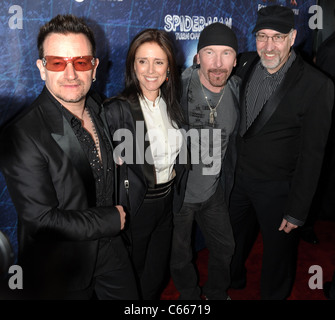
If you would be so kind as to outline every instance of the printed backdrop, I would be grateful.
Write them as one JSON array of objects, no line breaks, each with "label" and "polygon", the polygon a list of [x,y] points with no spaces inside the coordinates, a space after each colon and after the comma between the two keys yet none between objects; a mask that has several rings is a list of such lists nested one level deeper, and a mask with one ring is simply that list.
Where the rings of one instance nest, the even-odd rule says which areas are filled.
[{"label": "printed backdrop", "polygon": [[[313,15],[309,13],[310,7],[316,4],[316,0],[236,0],[232,1],[224,0],[43,0],[37,1],[27,0],[1,0],[0,15],[0,54],[3,64],[0,74],[0,128],[16,114],[31,103],[40,92],[44,84],[40,77],[35,63],[38,56],[36,44],[36,38],[40,27],[57,14],[72,14],[86,18],[88,23],[94,30],[97,40],[97,55],[100,61],[95,87],[109,97],[122,90],[125,57],[130,42],[137,33],[147,28],[154,28],[163,29],[170,33],[176,44],[178,61],[182,69],[192,64],[193,57],[196,53],[197,42],[201,30],[208,24],[218,21],[226,24],[234,30],[238,37],[240,52],[255,50],[254,37],[251,33],[256,19],[257,12],[262,6],[274,4],[287,5],[294,10],[298,35],[296,43],[297,47],[306,53],[311,55],[313,43],[312,31],[309,27],[309,21]],[[9,195],[2,175],[0,173],[0,228],[9,238],[16,254],[17,248],[16,230],[17,224],[17,215]],[[7,151],[0,149],[0,156]]]}]

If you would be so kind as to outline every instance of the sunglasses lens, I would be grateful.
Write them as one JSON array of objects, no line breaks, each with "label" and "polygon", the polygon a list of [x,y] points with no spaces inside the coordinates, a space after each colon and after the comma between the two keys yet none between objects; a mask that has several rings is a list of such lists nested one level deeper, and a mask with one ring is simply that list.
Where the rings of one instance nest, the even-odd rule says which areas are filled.
[{"label": "sunglasses lens", "polygon": [[75,70],[80,71],[87,71],[93,68],[92,59],[94,58],[90,56],[86,56],[84,57],[79,57],[74,59],[73,62],[73,63]]},{"label": "sunglasses lens", "polygon": [[46,67],[47,70],[52,71],[62,71],[64,70],[66,66],[66,62],[60,57],[45,57],[46,63],[45,67]]},{"label": "sunglasses lens", "polygon": [[88,56],[78,57],[68,58],[53,56],[46,56],[44,59],[45,63],[44,64],[47,70],[57,72],[64,71],[68,63],[72,63],[73,66],[76,71],[87,71],[93,69],[94,65],[94,60],[93,56]]}]

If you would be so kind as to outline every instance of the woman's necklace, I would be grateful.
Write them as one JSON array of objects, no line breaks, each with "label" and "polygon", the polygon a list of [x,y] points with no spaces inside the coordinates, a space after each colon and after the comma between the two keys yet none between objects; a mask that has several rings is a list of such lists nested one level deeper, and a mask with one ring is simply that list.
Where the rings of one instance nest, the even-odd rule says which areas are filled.
[{"label": "woman's necklace", "polygon": [[202,90],[204,96],[208,106],[210,110],[209,118],[209,122],[214,128],[215,123],[215,119],[217,116],[217,112],[216,110],[219,105],[221,101],[225,91],[225,87],[224,86],[223,91],[220,97],[218,102],[214,108],[209,104],[207,95],[205,93],[202,83],[200,82]]}]

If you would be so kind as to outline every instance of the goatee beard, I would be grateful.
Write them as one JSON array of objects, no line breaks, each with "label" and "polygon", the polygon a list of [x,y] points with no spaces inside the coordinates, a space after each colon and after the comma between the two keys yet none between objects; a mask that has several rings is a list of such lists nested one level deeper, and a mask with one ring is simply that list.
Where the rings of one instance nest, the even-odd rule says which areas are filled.
[{"label": "goatee beard", "polygon": [[[224,69],[212,69],[208,70],[208,80],[210,84],[214,87],[223,87],[227,82],[228,74],[228,70]],[[221,73],[221,75],[220,76],[216,76],[215,73]]]},{"label": "goatee beard", "polygon": [[[279,55],[276,55],[275,59],[271,61],[269,61],[264,58],[265,52],[262,52],[261,57],[261,63],[264,68],[269,69],[276,69],[280,64],[280,60]],[[275,54],[277,53],[272,53]]]}]

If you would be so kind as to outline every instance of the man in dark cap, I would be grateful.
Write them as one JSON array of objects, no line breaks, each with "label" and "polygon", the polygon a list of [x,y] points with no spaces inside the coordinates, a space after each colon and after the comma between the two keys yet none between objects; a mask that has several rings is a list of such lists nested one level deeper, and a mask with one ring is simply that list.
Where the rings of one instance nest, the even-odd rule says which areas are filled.
[{"label": "man in dark cap", "polygon": [[203,288],[202,297],[206,299],[229,299],[227,291],[230,281],[230,263],[234,248],[234,241],[226,201],[233,185],[234,161],[236,154],[234,146],[238,128],[238,98],[239,78],[230,76],[236,62],[238,47],[236,36],[230,28],[220,23],[215,23],[206,27],[200,34],[196,59],[196,63],[184,71],[182,77],[183,93],[181,102],[191,138],[190,148],[191,154],[191,170],[189,171],[184,201],[182,209],[174,214],[174,228],[171,263],[171,270],[173,281],[180,294],[180,299],[195,300],[201,298],[201,291],[198,285],[197,273],[193,264],[192,235],[193,222],[196,221],[202,232],[209,252],[208,271],[208,280]]},{"label": "man in dark cap", "polygon": [[260,226],[263,242],[263,253],[261,277],[261,299],[286,299],[290,294],[294,280],[299,227],[303,225],[307,217],[310,205],[317,186],[330,124],[334,95],[334,88],[331,80],[320,72],[302,60],[293,48],[297,32],[294,28],[294,14],[290,8],[275,5],[259,9],[255,30],[257,53],[249,53],[241,56],[237,73],[242,79],[240,102],[241,124],[237,139],[238,153],[235,182],[230,201],[230,212],[235,242],[235,252],[231,267],[233,288],[243,288],[246,283],[245,261],[253,244],[254,226]]}]

